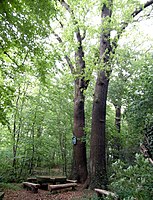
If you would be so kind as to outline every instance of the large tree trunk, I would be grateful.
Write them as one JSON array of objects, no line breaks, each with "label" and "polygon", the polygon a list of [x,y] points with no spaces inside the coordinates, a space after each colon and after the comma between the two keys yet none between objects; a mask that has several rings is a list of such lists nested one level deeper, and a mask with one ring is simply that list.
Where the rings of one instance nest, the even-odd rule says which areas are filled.
[{"label": "large tree trunk", "polygon": [[106,105],[108,86],[109,80],[105,73],[106,72],[101,72],[98,77],[96,82],[94,98],[92,116],[91,144],[90,159],[90,186],[92,189],[96,187],[101,188],[106,188],[107,182],[106,158],[106,140],[105,135],[106,115]]},{"label": "large tree trunk", "polygon": [[[91,138],[90,161],[90,167],[89,176],[87,180],[87,185],[89,184],[91,188],[99,187],[100,188],[107,188],[107,181],[106,158],[106,142],[105,135],[106,113],[106,107],[107,93],[109,81],[111,70],[111,62],[113,57],[112,54],[114,54],[117,46],[117,42],[119,39],[122,33],[128,25],[128,22],[122,23],[121,28],[114,40],[110,43],[111,19],[113,3],[113,0],[108,0],[103,3],[102,8],[102,16],[101,14],[102,22],[102,28],[100,42],[100,62],[102,69],[98,74],[95,89],[93,106],[92,115],[92,127]],[[138,14],[145,8],[153,4],[153,0],[146,2],[143,6],[138,9],[136,7],[135,11],[131,15],[131,17],[134,17]]]},{"label": "large tree trunk", "polygon": [[[112,0],[108,0],[107,5],[103,3],[102,10],[102,21],[104,22],[105,26],[102,30],[101,36],[100,39],[100,65],[102,65],[102,70],[99,71],[98,74],[95,88],[93,105],[92,116],[91,143],[90,141],[91,146],[90,153],[90,174],[89,178],[90,182],[90,188],[93,188],[92,189],[96,187],[105,189],[107,185],[107,180],[106,159],[106,138],[105,134],[106,118],[106,104],[108,88],[109,80],[110,72],[111,74],[110,63],[111,59],[110,54],[112,50],[111,48],[110,41],[110,32],[109,25],[111,14],[111,12]],[[108,27],[106,30],[106,26],[105,22],[108,23]]]},{"label": "large tree trunk", "polygon": [[82,84],[84,84],[84,80],[80,78],[78,78],[75,82],[75,90],[74,109],[74,137],[76,137],[76,144],[73,145],[73,159],[72,174],[72,178],[79,180],[77,181],[82,183],[86,180],[87,176],[87,168],[86,149],[86,145],[84,127],[85,129],[85,122],[84,103],[85,99],[82,88]]},{"label": "large tree trunk", "polygon": [[[84,52],[82,42],[86,36],[85,32],[81,34],[78,21],[77,20],[74,12],[70,5],[65,1],[63,0],[58,0],[61,4],[69,13],[73,22],[73,24],[75,28],[75,32],[76,38],[75,36],[74,41],[75,43],[77,38],[77,48],[75,52],[75,67],[73,64],[69,56],[65,54],[65,58],[70,68],[72,74],[74,75],[75,79],[75,87],[74,108],[74,125],[73,136],[76,138],[77,142],[73,147],[73,160],[72,169],[71,173],[70,178],[74,178],[78,180],[78,181],[82,183],[86,180],[87,176],[87,170],[86,151],[85,134],[84,130],[85,126],[85,119],[84,106],[85,98],[83,92],[87,89],[89,81],[90,80],[85,80],[85,76],[84,73],[86,65],[85,66]],[[59,44],[63,42],[61,38],[53,31],[54,34],[59,42]]]},{"label": "large tree trunk", "polygon": [[73,161],[72,170],[73,178],[76,178],[80,183],[84,183],[87,178],[88,173],[87,170],[86,148],[86,141],[84,127],[85,129],[85,113],[84,108],[85,100],[84,91],[87,89],[89,81],[85,79],[84,72],[85,68],[84,53],[82,45],[82,39],[79,28],[76,33],[76,37],[78,42],[78,47],[76,52],[75,53],[76,70],[75,72],[78,77],[75,80],[75,88],[74,107],[74,128],[73,130],[74,138],[75,136],[77,141],[75,145],[74,143],[73,150]]}]

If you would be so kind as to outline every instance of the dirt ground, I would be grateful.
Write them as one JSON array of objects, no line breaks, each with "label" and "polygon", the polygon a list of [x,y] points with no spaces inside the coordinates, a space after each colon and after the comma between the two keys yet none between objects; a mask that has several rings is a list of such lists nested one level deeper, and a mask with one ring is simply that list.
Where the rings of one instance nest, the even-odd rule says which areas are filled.
[{"label": "dirt ground", "polygon": [[39,190],[37,194],[30,192],[32,191],[27,191],[26,189],[22,189],[20,190],[15,191],[11,190],[7,190],[5,191],[5,195],[3,200],[73,200],[86,199],[90,199],[90,197],[94,194],[93,191],[86,190],[80,191],[82,190],[78,189],[74,191],[64,191],[54,194],[52,194],[48,191],[43,190]]}]

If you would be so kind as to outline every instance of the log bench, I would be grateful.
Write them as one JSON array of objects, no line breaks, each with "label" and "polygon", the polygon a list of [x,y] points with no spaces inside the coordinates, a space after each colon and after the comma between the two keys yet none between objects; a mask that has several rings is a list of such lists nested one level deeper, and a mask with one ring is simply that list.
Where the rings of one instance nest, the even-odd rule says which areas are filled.
[{"label": "log bench", "polygon": [[0,192],[0,200],[2,200],[4,196],[5,193],[4,192]]},{"label": "log bench", "polygon": [[75,190],[75,188],[77,185],[77,183],[67,183],[63,184],[53,185],[48,185],[48,190],[51,192],[56,190],[60,190],[70,188],[72,188],[72,190]]},{"label": "log bench", "polygon": [[29,182],[23,182],[23,186],[25,189],[26,187],[28,191],[29,188],[32,192],[37,193],[38,193],[38,189],[40,188],[40,184],[33,183]]},{"label": "log bench", "polygon": [[110,196],[113,197],[114,200],[119,200],[118,194],[117,196],[115,193],[105,190],[101,189],[94,189],[95,193],[96,192],[98,197],[106,196]]}]

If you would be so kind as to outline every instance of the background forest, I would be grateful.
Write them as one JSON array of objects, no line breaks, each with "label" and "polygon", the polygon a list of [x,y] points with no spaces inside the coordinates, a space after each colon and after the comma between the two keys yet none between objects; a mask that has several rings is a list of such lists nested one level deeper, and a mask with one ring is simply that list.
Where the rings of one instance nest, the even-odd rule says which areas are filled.
[{"label": "background forest", "polygon": [[[88,176],[90,159],[93,159],[91,151],[94,147],[93,141],[95,137],[90,134],[96,131],[94,127],[93,101],[95,103],[95,86],[99,75],[105,73],[105,78],[108,82],[106,116],[105,137],[101,145],[107,149],[103,156],[106,162],[107,175],[108,179],[107,183],[112,191],[116,191],[123,199],[151,199],[152,193],[152,177],[151,179],[153,152],[153,69],[152,65],[153,55],[153,20],[152,1],[125,0],[121,1],[117,0],[112,1],[102,0],[74,0],[61,1],[49,0],[0,0],[0,7],[0,111],[0,182],[20,182],[30,175],[43,174],[59,174],[78,179],[83,184]],[[83,176],[74,172],[74,157],[85,164],[87,159],[87,169],[83,168]],[[93,181],[91,172],[91,188],[106,184],[104,183]],[[78,141],[79,148],[72,143],[73,135]],[[103,46],[107,46],[102,54],[102,36],[103,38]],[[106,16],[110,8],[112,14]],[[82,121],[77,122],[80,115]],[[85,149],[80,153],[80,148]],[[108,48],[108,42],[112,49]],[[102,180],[107,179],[103,175]]]}]

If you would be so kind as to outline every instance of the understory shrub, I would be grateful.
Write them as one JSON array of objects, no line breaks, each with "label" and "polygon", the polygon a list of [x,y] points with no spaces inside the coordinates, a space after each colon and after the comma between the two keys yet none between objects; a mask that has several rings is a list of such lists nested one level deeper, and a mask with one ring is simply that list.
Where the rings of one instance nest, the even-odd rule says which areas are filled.
[{"label": "understory shrub", "polygon": [[152,173],[153,171],[151,163],[141,155],[140,154],[136,154],[135,161],[134,165],[131,165],[127,167],[123,162],[119,160],[114,163],[113,164],[113,171],[114,171],[111,177],[111,179],[110,190],[111,190],[117,193],[121,199],[126,200],[151,200],[153,196],[153,190],[152,185],[153,187],[152,177]]}]

